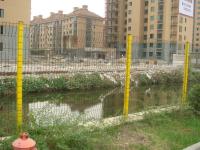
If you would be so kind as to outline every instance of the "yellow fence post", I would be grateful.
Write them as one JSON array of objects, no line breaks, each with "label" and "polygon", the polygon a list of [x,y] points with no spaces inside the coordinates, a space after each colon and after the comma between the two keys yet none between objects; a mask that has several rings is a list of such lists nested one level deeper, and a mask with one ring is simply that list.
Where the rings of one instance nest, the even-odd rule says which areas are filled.
[{"label": "yellow fence post", "polygon": [[16,91],[17,97],[17,128],[18,132],[21,132],[22,130],[23,112],[23,108],[22,104],[23,106],[22,95],[22,82],[23,74],[22,76],[23,70],[23,41],[24,27],[23,22],[19,22],[18,25],[18,34],[17,49],[18,47],[17,52],[17,87]]},{"label": "yellow fence post", "polygon": [[132,60],[131,62],[132,57],[131,59],[132,51],[132,44],[133,38],[132,40],[132,35],[128,35],[127,40],[126,56],[126,77],[125,82],[124,97],[124,106],[123,115],[126,117],[128,117],[129,102],[130,92],[130,85],[131,69],[131,64]]},{"label": "yellow fence post", "polygon": [[185,47],[185,51],[184,66],[183,80],[183,84],[182,99],[182,104],[184,105],[187,101],[187,97],[188,83],[189,66],[189,55],[190,43],[188,42],[187,41]]}]

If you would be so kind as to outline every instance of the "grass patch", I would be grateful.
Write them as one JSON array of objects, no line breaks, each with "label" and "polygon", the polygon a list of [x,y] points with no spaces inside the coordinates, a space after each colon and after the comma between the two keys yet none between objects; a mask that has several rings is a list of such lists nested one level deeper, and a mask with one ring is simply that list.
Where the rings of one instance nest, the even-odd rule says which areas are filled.
[{"label": "grass patch", "polygon": [[[113,135],[112,130],[104,130],[93,128],[94,129],[89,129],[78,127],[76,126],[78,125],[69,125],[64,124],[66,125],[62,125],[52,126],[47,128],[41,127],[36,127],[33,129],[27,129],[32,138],[36,140],[37,142],[37,148],[40,150],[92,150],[96,149],[96,147],[100,150],[102,147],[102,143],[108,146],[111,140],[111,135]],[[15,135],[8,140],[1,143],[0,149],[3,148],[3,150],[11,150],[11,143],[16,137]]]},{"label": "grass patch", "polygon": [[156,137],[159,141],[163,143],[163,142],[167,145],[169,150],[180,150],[188,146],[197,142],[199,142],[200,138],[200,133],[199,129],[200,123],[200,118],[194,115],[192,112],[188,111],[185,112],[177,111],[176,112],[163,114],[154,116],[149,116],[142,122],[140,123],[143,123],[148,126],[145,128],[147,133],[151,134]]},{"label": "grass patch", "polygon": [[[37,127],[33,129],[27,129],[33,139],[37,140],[37,144],[38,149],[47,150],[87,150],[114,150],[118,149],[143,150],[180,150],[188,146],[200,141],[200,133],[199,129],[200,123],[200,118],[196,116],[189,110],[182,111],[175,111],[170,113],[166,113],[147,115],[144,120],[136,122],[130,123],[126,123],[116,127],[102,129],[92,128],[89,129],[78,127],[75,125],[62,125],[51,127],[46,128],[42,127]],[[17,136],[13,136],[11,140],[6,141],[1,144],[5,145],[4,150],[9,150],[12,148],[7,145],[10,145],[12,140]]]},{"label": "grass patch", "polygon": [[191,72],[190,74],[190,78],[189,79],[191,83],[200,83],[200,73],[198,72]]},{"label": "grass patch", "polygon": [[200,115],[200,85],[198,84],[194,85],[193,85],[189,93],[189,98],[188,96],[189,100],[189,104],[191,107],[191,108],[196,115]]}]

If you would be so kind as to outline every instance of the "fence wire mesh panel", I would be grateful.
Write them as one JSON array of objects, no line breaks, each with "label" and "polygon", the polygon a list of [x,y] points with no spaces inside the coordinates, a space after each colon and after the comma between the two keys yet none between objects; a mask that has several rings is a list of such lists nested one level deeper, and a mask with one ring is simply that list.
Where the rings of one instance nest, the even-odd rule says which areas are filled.
[{"label": "fence wire mesh panel", "polygon": [[[121,42],[117,42],[113,44],[109,44],[108,37],[103,26],[97,21],[94,26],[89,18],[85,23],[72,18],[67,21],[60,21],[56,20],[53,22],[43,21],[39,22],[32,22],[32,25],[24,25],[23,62],[23,125],[33,125],[33,123],[44,126],[51,125],[57,123],[64,123],[72,121],[80,121],[84,122],[101,120],[105,118],[119,116],[123,115],[124,97],[124,87],[126,63],[126,38]],[[144,111],[150,109],[176,105],[180,102],[182,95],[183,71],[185,43],[174,43],[170,41],[157,41],[157,40],[138,42],[136,36],[132,44],[131,77],[131,83],[129,109],[129,114]],[[17,24],[3,23],[0,33],[0,95],[2,96],[0,102],[0,137],[8,136],[16,132],[16,84],[17,62],[17,33]],[[190,53],[190,70],[198,71],[200,59],[198,53]],[[189,72],[189,80],[193,81],[193,73]],[[155,36],[150,35],[152,39]],[[191,46],[190,52],[193,50]]]}]

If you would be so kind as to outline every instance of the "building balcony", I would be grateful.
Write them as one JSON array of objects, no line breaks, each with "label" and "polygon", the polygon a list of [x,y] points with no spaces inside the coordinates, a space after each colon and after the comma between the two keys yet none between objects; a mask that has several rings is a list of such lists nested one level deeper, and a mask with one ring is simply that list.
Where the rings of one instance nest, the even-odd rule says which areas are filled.
[{"label": "building balcony", "polygon": [[143,39],[143,43],[147,43],[147,39]]},{"label": "building balcony", "polygon": [[170,37],[171,41],[172,41],[176,42],[177,40],[177,36],[175,35],[171,35]]},{"label": "building balcony", "polygon": [[171,26],[177,26],[178,25],[178,21],[173,21],[172,23],[171,21]]},{"label": "building balcony", "polygon": [[177,9],[172,9],[172,13],[171,11],[172,15],[173,16],[178,15],[178,13],[179,13]]},{"label": "building balcony", "polygon": [[163,39],[161,38],[157,38],[157,43],[162,43]]},{"label": "building balcony", "polygon": [[172,4],[172,8],[174,6],[179,6],[179,2],[178,1],[174,1]]},{"label": "building balcony", "polygon": [[171,36],[177,36],[177,30],[171,30],[171,34],[170,32]]},{"label": "building balcony", "polygon": [[158,24],[162,24],[163,22],[163,20],[158,20],[157,22]]},{"label": "building balcony", "polygon": [[172,5],[172,7],[170,8],[174,9],[178,9],[180,7],[177,5]]}]

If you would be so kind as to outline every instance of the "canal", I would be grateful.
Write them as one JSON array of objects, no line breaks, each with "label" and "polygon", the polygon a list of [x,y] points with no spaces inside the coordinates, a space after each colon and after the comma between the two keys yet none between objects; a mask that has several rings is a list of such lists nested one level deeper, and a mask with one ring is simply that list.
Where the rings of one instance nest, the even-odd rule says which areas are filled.
[{"label": "canal", "polygon": [[[80,91],[52,93],[38,94],[29,94],[24,96],[23,108],[24,114],[23,118],[25,122],[33,122],[43,126],[56,123],[62,123],[79,120],[84,121],[99,120],[110,117],[121,115],[123,111],[123,88],[115,88],[117,89],[102,90]],[[181,97],[181,86],[152,86],[150,87],[131,88],[129,113],[139,112],[145,110],[162,106],[177,105]],[[15,131],[16,123],[16,102],[15,97],[1,97],[0,104],[0,136],[5,136],[10,134]]]}]

